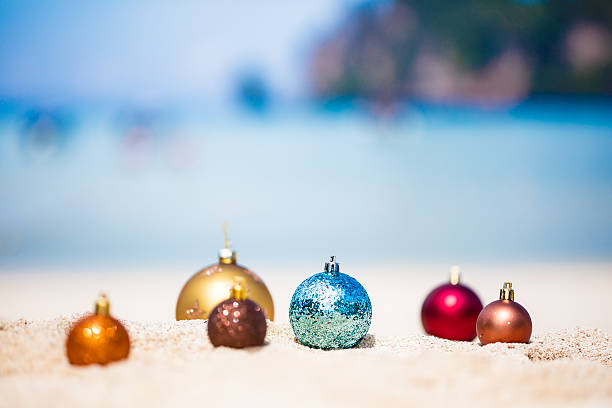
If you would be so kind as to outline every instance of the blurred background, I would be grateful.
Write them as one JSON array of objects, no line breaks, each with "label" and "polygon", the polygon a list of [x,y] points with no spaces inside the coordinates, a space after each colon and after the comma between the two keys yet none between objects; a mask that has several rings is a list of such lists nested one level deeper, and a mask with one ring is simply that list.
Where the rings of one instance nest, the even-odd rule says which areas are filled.
[{"label": "blurred background", "polygon": [[[287,278],[294,288],[303,277],[319,271],[325,258],[333,253],[349,267],[377,280],[385,276],[387,267],[400,274],[417,274],[431,284],[445,279],[449,264],[478,265],[480,273],[521,264],[527,276],[556,264],[570,274],[583,274],[592,265],[609,280],[612,254],[612,3],[606,0],[376,1],[345,0],[208,2],[20,0],[0,2],[0,280],[31,269],[39,272],[71,270],[83,278],[90,271],[147,271],[157,268],[183,282],[198,268],[213,262],[223,239],[220,223],[226,219],[240,259],[270,281],[296,267],[304,272]],[[495,290],[505,277],[492,276]]]}]

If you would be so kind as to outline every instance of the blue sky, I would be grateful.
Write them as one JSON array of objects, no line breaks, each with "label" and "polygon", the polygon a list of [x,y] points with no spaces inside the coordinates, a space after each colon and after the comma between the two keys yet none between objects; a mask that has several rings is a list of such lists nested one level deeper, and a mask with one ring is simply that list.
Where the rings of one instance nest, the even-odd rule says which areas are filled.
[{"label": "blue sky", "polygon": [[289,97],[303,95],[306,91],[306,66],[308,52],[318,37],[333,28],[356,0],[311,0],[303,2],[261,1],[204,2],[200,1],[167,2],[155,0],[143,1],[41,1],[19,0],[0,2],[0,97],[9,98],[60,101],[75,99],[100,100],[131,99],[141,102],[157,102],[161,100],[192,99],[220,100],[231,95],[233,79],[240,70],[254,68],[262,72],[273,91]]}]

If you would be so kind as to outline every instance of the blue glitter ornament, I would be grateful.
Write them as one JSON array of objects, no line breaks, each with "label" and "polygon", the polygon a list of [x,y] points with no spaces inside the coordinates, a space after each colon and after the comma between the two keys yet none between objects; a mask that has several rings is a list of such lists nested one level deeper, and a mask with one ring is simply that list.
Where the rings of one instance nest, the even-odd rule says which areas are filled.
[{"label": "blue glitter ornament", "polygon": [[350,348],[359,343],[366,335],[370,326],[372,317],[372,306],[367,292],[359,282],[350,276],[339,272],[339,264],[335,262],[335,257],[331,257],[330,261],[325,264],[325,271],[314,275],[302,282],[295,291],[290,304],[289,317],[294,332],[297,338],[302,344],[314,348],[327,349]]}]

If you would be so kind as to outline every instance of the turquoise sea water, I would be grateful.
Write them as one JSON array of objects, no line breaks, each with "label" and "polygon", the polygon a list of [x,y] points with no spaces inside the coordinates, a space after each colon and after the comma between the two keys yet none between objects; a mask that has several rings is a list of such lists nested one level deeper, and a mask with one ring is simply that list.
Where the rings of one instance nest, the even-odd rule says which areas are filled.
[{"label": "turquoise sea water", "polygon": [[[51,133],[27,126],[18,110],[5,112],[0,119],[0,265],[147,262],[174,263],[210,257],[222,243],[221,221],[228,220],[233,243],[248,259],[276,259],[280,262],[324,259],[332,252],[340,257],[367,260],[382,258],[397,261],[454,263],[468,261],[596,260],[612,258],[612,102],[539,101],[526,103],[507,112],[413,106],[400,119],[380,120],[352,111],[336,114],[307,110],[253,116],[241,113],[201,113],[181,110],[144,117],[121,115],[110,109],[76,109],[57,120]],[[58,140],[38,146],[32,140]]]}]

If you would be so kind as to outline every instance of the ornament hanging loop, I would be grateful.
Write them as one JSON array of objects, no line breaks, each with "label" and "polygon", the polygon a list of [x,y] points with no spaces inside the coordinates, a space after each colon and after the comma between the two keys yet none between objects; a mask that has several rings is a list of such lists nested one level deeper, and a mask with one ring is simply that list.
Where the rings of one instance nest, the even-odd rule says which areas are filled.
[{"label": "ornament hanging loop", "polygon": [[502,289],[500,289],[500,300],[514,301],[514,290],[512,287],[512,283],[510,282],[504,282]]},{"label": "ornament hanging loop", "polygon": [[229,248],[231,242],[229,238],[228,231],[228,224],[225,220],[221,225],[224,233],[224,248],[220,249],[218,253],[220,262],[226,264],[235,264],[237,260],[237,256],[236,251]]},{"label": "ornament hanging loop", "polygon": [[228,232],[228,225],[227,221],[223,221],[221,225],[223,230],[224,236],[224,248],[229,248],[230,242]]}]

